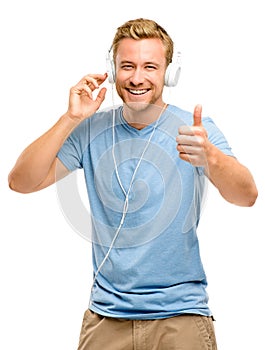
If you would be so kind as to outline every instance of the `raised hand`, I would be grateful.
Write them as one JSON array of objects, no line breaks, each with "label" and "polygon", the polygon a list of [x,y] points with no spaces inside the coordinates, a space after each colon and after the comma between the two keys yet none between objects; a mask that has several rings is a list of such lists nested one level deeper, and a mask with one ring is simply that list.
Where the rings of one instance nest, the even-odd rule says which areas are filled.
[{"label": "raised hand", "polygon": [[93,96],[93,91],[99,88],[102,83],[106,80],[108,74],[91,74],[84,77],[74,86],[70,89],[69,104],[67,113],[70,118],[75,119],[81,121],[89,117],[95,113],[98,109],[104,100],[106,92],[106,88],[101,88],[95,98]]},{"label": "raised hand", "polygon": [[209,144],[207,133],[205,129],[202,124],[202,105],[196,105],[194,110],[193,117],[193,125],[191,126],[184,125],[179,128],[179,134],[176,138],[177,144],[177,149],[179,153],[180,158],[190,163],[195,166],[207,166],[207,147]]}]

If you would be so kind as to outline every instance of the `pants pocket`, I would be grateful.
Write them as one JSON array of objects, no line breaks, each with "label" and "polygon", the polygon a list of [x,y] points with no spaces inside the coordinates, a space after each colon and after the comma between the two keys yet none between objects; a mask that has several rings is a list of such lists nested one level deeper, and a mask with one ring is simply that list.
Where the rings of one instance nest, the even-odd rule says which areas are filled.
[{"label": "pants pocket", "polygon": [[93,333],[92,331],[95,326],[100,322],[101,317],[90,310],[86,310],[84,314],[80,333],[78,350],[84,350],[88,349],[88,344]]},{"label": "pants pocket", "polygon": [[199,331],[201,336],[201,338],[205,345],[205,349],[210,350],[217,350],[217,346],[213,321],[212,317],[202,316],[199,315],[194,317],[194,320]]}]

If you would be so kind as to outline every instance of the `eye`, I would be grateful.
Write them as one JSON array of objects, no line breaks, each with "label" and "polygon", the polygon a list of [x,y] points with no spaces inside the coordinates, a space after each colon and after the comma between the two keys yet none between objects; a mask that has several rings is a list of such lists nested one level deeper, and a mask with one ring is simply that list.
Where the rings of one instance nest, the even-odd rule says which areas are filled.
[{"label": "eye", "polygon": [[155,66],[155,65],[150,64],[146,65],[145,69],[146,68],[148,70],[152,70],[150,71],[155,70],[158,68]]},{"label": "eye", "polygon": [[133,65],[131,64],[124,64],[120,67],[124,70],[129,70],[133,69]]}]

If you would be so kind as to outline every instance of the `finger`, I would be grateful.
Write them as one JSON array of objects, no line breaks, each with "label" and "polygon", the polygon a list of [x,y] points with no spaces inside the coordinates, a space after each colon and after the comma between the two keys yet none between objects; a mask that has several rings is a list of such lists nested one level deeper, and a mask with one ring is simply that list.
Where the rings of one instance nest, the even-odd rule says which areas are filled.
[{"label": "finger", "polygon": [[84,85],[82,89],[80,90],[80,94],[85,95],[83,94],[88,95],[89,98],[92,99],[93,99],[93,96],[92,91],[88,85]]},{"label": "finger", "polygon": [[82,82],[86,84],[93,90],[97,88],[105,81],[107,77],[107,73],[103,74],[93,74],[85,76],[82,80]]},{"label": "finger", "polygon": [[177,149],[179,153],[183,153],[193,155],[200,155],[201,153],[201,148],[196,145],[197,144],[193,145],[183,144],[185,145],[178,144],[176,148]]},{"label": "finger", "polygon": [[80,83],[70,89],[70,95],[76,95],[74,94],[80,95],[80,96],[85,94],[86,95],[93,99],[92,90],[85,84],[80,82]]},{"label": "finger", "polygon": [[178,131],[179,135],[194,135],[194,131],[191,126],[183,125],[179,127]]},{"label": "finger", "polygon": [[96,104],[97,102],[99,107],[102,103],[104,101],[107,89],[106,88],[102,88],[99,92],[95,100]]},{"label": "finger", "polygon": [[102,74],[95,74],[89,75],[92,77],[97,80],[98,83],[101,84],[107,79],[108,75],[109,74],[106,73]]},{"label": "finger", "polygon": [[83,84],[85,88],[87,86],[93,91],[99,87],[99,85],[96,79],[95,79],[91,77],[86,77],[82,80],[82,84]]},{"label": "finger", "polygon": [[179,152],[179,155],[180,159],[184,160],[185,161],[190,163],[195,166],[198,166],[200,163],[197,156],[193,154],[188,154],[184,152]]},{"label": "finger", "polygon": [[192,136],[194,135],[189,135],[185,134],[187,135],[178,135],[176,138],[177,143],[180,145],[196,145],[198,143],[197,139],[199,138]]},{"label": "finger", "polygon": [[195,106],[193,117],[193,126],[202,126],[202,116],[201,118],[202,112],[202,106],[198,104],[198,105]]}]

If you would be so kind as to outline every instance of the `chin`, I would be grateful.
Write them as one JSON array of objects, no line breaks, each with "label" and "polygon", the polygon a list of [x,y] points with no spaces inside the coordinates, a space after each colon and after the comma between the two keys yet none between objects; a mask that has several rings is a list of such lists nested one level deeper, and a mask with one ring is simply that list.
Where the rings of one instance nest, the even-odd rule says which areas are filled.
[{"label": "chin", "polygon": [[124,103],[130,110],[135,111],[139,111],[137,112],[144,111],[150,107],[151,105],[151,103],[149,102],[137,101],[124,101]]}]

